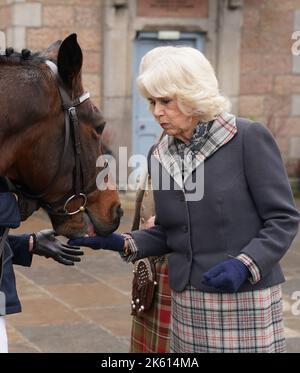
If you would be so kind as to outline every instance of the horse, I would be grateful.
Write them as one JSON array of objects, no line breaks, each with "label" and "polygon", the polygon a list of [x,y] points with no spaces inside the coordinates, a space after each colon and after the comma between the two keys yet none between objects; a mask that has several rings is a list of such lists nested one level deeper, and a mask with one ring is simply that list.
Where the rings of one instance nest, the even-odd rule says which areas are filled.
[{"label": "horse", "polygon": [[[96,183],[98,168],[95,163],[102,152],[101,135],[106,123],[101,112],[92,102],[82,83],[82,72],[83,56],[76,34],[71,34],[62,41],[56,41],[47,48],[35,53],[23,49],[20,54],[10,48],[6,50],[6,54],[0,56],[0,175],[7,177],[10,183],[23,200],[36,201],[37,207],[41,207],[47,211],[56,234],[72,238],[88,234],[108,235],[118,228],[123,213],[116,188],[97,189]],[[24,221],[34,212],[35,208],[25,214]]]}]

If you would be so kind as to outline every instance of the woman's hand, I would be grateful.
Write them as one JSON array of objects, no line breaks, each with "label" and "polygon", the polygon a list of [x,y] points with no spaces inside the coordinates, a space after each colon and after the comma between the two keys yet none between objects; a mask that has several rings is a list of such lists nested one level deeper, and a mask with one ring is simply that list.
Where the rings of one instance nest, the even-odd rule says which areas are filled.
[{"label": "woman's hand", "polygon": [[155,216],[152,216],[145,222],[144,227],[146,229],[153,227],[155,224],[154,225],[155,220]]},{"label": "woman's hand", "polygon": [[114,233],[112,235],[106,236],[80,237],[82,238],[73,239],[69,240],[68,243],[70,245],[80,246],[84,246],[89,247],[95,250],[103,249],[106,250],[110,250],[119,252],[123,252],[124,250],[125,239],[122,235]]},{"label": "woman's hand", "polygon": [[213,287],[224,291],[233,292],[237,292],[241,286],[247,279],[251,275],[249,270],[245,264],[238,259],[234,258],[222,262],[218,264],[212,268],[203,275],[204,280],[201,282],[205,285]]}]

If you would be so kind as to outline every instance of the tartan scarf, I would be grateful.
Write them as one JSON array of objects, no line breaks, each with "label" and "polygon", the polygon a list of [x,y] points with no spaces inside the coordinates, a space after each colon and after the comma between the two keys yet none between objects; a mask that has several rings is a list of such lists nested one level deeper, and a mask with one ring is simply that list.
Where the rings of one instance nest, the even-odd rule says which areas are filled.
[{"label": "tartan scarf", "polygon": [[193,157],[200,151],[206,140],[209,134],[209,129],[210,131],[213,121],[205,123],[199,122],[192,133],[191,139],[189,139],[188,143],[184,143],[184,142],[176,138],[169,136],[169,151],[174,154],[176,153],[181,157],[182,161],[188,153],[191,152]]},{"label": "tartan scarf", "polygon": [[237,134],[236,119],[234,115],[227,113],[221,113],[213,122],[199,123],[196,127],[188,144],[186,144],[174,138],[173,136],[165,135],[153,151],[153,155],[164,167],[174,179],[181,189],[184,189],[184,184],[193,171],[203,162],[220,148],[232,139]]}]

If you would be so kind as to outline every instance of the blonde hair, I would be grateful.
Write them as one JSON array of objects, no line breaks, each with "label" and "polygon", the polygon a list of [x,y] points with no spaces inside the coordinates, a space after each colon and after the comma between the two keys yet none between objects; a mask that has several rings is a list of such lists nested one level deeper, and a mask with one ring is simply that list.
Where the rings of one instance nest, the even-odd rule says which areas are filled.
[{"label": "blonde hair", "polygon": [[210,63],[202,53],[196,49],[189,47],[162,46],[153,49],[146,53],[142,59],[140,65],[140,71],[137,80],[137,84],[140,94],[146,98],[151,97],[164,97],[175,98],[181,112],[188,116],[197,116],[204,121],[209,121],[214,119],[223,112],[230,110],[231,105],[228,99],[220,94],[218,83],[214,70]]}]

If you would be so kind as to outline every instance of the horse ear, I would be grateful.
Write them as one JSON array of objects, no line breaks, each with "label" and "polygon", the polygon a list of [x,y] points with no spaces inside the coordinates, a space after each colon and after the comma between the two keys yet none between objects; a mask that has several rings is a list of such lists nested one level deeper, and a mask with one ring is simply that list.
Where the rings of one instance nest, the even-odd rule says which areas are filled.
[{"label": "horse ear", "polygon": [[77,41],[77,34],[71,34],[63,41],[58,51],[57,64],[59,74],[64,83],[70,88],[72,88],[74,80],[81,70],[82,66],[83,57],[82,55],[82,51]]}]

